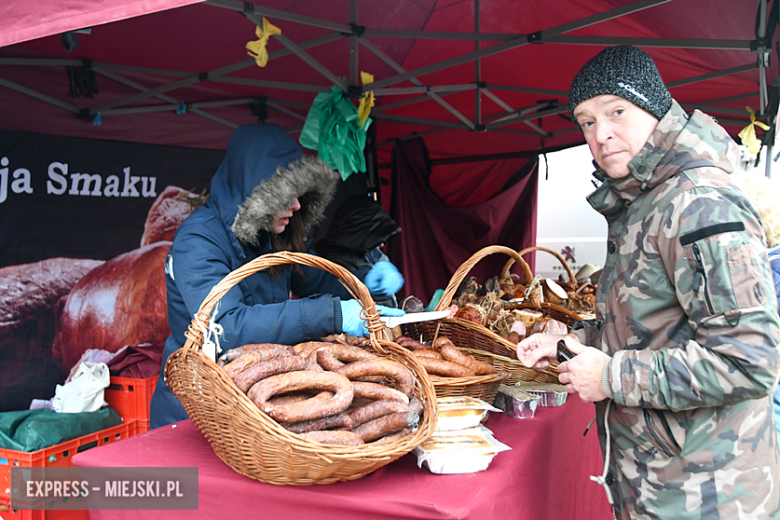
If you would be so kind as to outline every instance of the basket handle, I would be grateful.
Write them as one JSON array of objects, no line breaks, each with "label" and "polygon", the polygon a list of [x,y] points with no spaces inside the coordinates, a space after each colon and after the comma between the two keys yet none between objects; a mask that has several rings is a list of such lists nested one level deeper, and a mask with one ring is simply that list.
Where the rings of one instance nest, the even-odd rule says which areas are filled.
[{"label": "basket handle", "polygon": [[435,309],[437,311],[441,311],[449,307],[452,298],[460,285],[466,276],[477,263],[483,258],[492,254],[501,253],[509,255],[512,263],[516,261],[522,268],[526,278],[526,283],[530,283],[533,279],[533,275],[528,265],[517,251],[505,246],[494,245],[488,246],[476,252],[455,271]]},{"label": "basket handle", "polygon": [[196,352],[201,349],[204,339],[204,333],[208,328],[211,318],[211,312],[222,297],[234,286],[247,277],[257,272],[274,266],[290,264],[298,264],[322,269],[336,276],[363,308],[363,312],[372,346],[383,354],[384,350],[378,340],[388,340],[385,324],[381,321],[374,301],[365,285],[353,274],[345,268],[321,257],[304,253],[278,252],[260,256],[228,274],[216,285],[211,290],[204,300],[185,333],[186,340],[183,349],[185,357],[191,349]]},{"label": "basket handle", "polygon": [[[560,254],[553,250],[542,246],[532,246],[522,250],[518,253],[521,257],[527,253],[534,251],[543,251],[553,255],[559,260],[567,272],[570,282],[577,283],[573,272],[567,262]],[[501,273],[501,277],[507,276],[511,267],[515,261],[514,257],[511,257],[505,265]],[[529,281],[533,279],[533,275],[529,280]]]}]

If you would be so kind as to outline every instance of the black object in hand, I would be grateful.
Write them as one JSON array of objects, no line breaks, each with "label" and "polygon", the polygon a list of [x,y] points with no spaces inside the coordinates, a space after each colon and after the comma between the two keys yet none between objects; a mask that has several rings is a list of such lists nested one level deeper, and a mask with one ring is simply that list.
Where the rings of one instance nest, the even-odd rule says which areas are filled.
[{"label": "black object in hand", "polygon": [[571,360],[575,356],[566,346],[565,341],[562,339],[557,342],[557,359],[559,363],[563,363],[563,362]]}]

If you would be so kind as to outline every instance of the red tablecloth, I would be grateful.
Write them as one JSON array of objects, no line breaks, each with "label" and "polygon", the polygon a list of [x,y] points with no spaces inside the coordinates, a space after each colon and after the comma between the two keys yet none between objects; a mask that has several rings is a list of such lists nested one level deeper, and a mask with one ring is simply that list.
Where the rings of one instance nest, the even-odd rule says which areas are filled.
[{"label": "red tablecloth", "polygon": [[538,408],[534,418],[519,420],[492,412],[486,425],[497,439],[513,448],[497,455],[485,472],[462,475],[435,475],[417,467],[415,456],[409,454],[361,479],[337,484],[306,486],[280,486],[262,483],[239,475],[219,460],[191,421],[184,421],[78,454],[71,459],[77,467],[199,467],[199,511],[91,511],[91,520],[142,519],[278,519],[354,520],[449,519],[609,520],[613,518],[602,487],[588,479],[589,475],[601,474],[603,462],[594,427],[586,437],[582,435],[594,413],[594,407],[571,395],[568,401],[560,408]]}]

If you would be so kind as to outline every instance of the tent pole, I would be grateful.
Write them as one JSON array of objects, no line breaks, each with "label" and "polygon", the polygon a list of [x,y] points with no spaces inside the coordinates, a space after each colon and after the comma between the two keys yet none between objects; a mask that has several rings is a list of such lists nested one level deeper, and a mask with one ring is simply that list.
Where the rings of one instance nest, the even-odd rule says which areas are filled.
[{"label": "tent pole", "polygon": [[[481,62],[480,58],[474,59],[475,69],[475,83],[477,86],[475,93],[475,123],[479,129],[482,125],[481,94],[481,90],[479,86],[481,82]],[[480,0],[474,0],[474,16],[475,32],[478,36],[480,32]],[[480,41],[476,40],[474,49],[476,53],[480,50]]]},{"label": "tent pole", "polygon": [[698,82],[743,72],[754,69],[758,66],[755,62],[752,63],[719,71],[672,82],[666,83],[667,89],[673,88]]},{"label": "tent pole", "polygon": [[[358,50],[359,52],[358,36],[353,32],[349,38],[350,47],[349,66],[349,85],[358,85],[359,81],[359,67]],[[355,27],[358,26],[358,4],[357,0],[350,0],[350,24]]]},{"label": "tent pole", "polygon": [[486,57],[533,43],[543,42],[547,38],[593,25],[605,21],[630,14],[671,1],[672,0],[641,0],[613,9],[569,23],[528,35],[522,35],[514,39],[483,49],[414,70],[402,73],[376,82],[370,88],[374,89],[387,86],[466,63],[478,58]]},{"label": "tent pole", "polygon": [[[179,81],[171,83],[111,102],[105,104],[95,108],[90,108],[90,114],[94,114],[100,111],[131,103],[143,99],[190,85],[196,83],[204,78],[210,81],[215,81],[221,76],[253,66],[256,60],[249,59],[211,71],[193,75],[188,73],[187,77]],[[310,40],[298,46],[300,49],[304,49],[328,43],[342,38],[341,34],[332,34]],[[293,53],[288,49],[282,49],[269,54],[269,61]]]},{"label": "tent pole", "polygon": [[321,28],[328,29],[339,32],[351,33],[352,29],[349,25],[292,13],[271,8],[256,4],[251,4],[247,7],[247,2],[243,2],[234,0],[208,0],[203,3],[207,5],[224,8],[246,14],[253,14],[280,20],[288,21]]},{"label": "tent pole", "polygon": [[[483,89],[482,91],[486,96],[492,100],[502,108],[508,112],[514,112],[515,110],[509,105],[502,100],[491,91],[487,89]],[[524,121],[522,122],[531,128],[537,133],[545,137],[549,137],[549,134],[531,121]]]},{"label": "tent pole", "polygon": [[[288,37],[283,34],[279,34],[274,36],[276,40],[311,67],[322,75],[332,83],[339,87],[342,91],[347,92],[347,86],[343,80],[320,63],[302,48],[293,42]],[[263,24],[262,17],[247,13],[246,17],[258,26],[262,28]]]},{"label": "tent pole", "polygon": [[705,49],[710,50],[739,50],[750,51],[751,40],[703,39],[680,39],[658,38],[623,37],[591,36],[575,36],[562,35],[549,38],[540,43],[547,44],[602,46],[630,45],[638,47],[671,48]]},{"label": "tent pole", "polygon": [[[465,124],[472,131],[475,127],[474,123],[445,101],[440,96],[423,85],[423,83],[415,77],[410,77],[409,81],[415,85],[426,88],[426,95],[432,99]],[[360,43],[381,60],[398,72],[404,73],[405,69],[373,44],[361,38]],[[376,82],[369,84],[373,86]],[[474,89],[474,86],[469,87]]]},{"label": "tent pole", "polygon": [[491,122],[485,125],[488,130],[491,130],[497,127],[526,121],[526,120],[536,118],[541,118],[568,112],[568,106],[555,106],[555,107],[537,112],[524,114],[510,119]]},{"label": "tent pole", "polygon": [[80,114],[80,109],[76,106],[57,99],[10,81],[0,78],[0,86],[3,86],[7,88],[39,100],[59,107],[72,112],[76,114]]},{"label": "tent pole", "polygon": [[[767,56],[760,47],[758,53],[759,79],[760,90],[759,91],[759,96],[760,104],[759,115],[763,117],[767,102],[766,93],[765,59]],[[766,0],[759,0],[759,25],[757,29],[757,36],[759,40],[765,39],[766,33]]]},{"label": "tent pole", "polygon": [[752,97],[756,94],[753,92],[747,93],[714,100],[704,101],[699,102],[699,105],[704,106],[719,105],[717,104],[725,103],[738,100],[743,99],[747,97]]},{"label": "tent pole", "polygon": [[458,92],[471,90],[475,90],[479,87],[472,83],[455,85],[426,86],[422,85],[413,87],[394,87],[377,89],[372,91],[377,95],[396,95],[423,94],[445,92]]}]

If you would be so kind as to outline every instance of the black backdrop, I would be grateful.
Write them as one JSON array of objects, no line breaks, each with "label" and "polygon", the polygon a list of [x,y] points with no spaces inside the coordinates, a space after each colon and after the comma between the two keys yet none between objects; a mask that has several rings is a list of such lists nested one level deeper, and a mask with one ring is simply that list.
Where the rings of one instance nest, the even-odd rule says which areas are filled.
[{"label": "black backdrop", "polygon": [[[105,260],[139,247],[147,212],[157,196],[169,185],[199,192],[208,188],[210,180],[224,156],[224,150],[204,150],[4,131],[0,130],[0,253],[0,267],[33,262],[54,257],[87,258]],[[92,175],[92,182],[87,186],[82,174]]]}]

